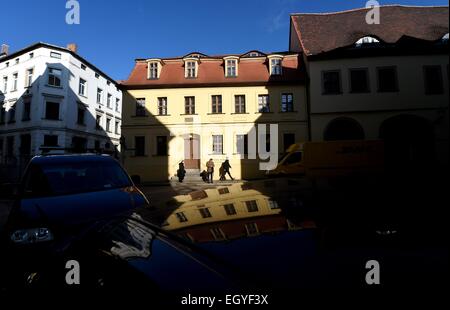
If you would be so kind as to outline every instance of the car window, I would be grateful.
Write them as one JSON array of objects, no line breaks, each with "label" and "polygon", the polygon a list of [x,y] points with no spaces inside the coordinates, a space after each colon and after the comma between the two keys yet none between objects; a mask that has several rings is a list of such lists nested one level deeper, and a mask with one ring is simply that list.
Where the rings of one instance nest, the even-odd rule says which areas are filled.
[{"label": "car window", "polygon": [[300,152],[294,152],[296,153],[292,153],[285,161],[284,164],[289,165],[289,164],[293,164],[301,162],[302,157],[302,153]]},{"label": "car window", "polygon": [[29,196],[61,195],[86,192],[99,191],[131,186],[129,178],[123,169],[115,162],[105,162],[98,161],[94,162],[48,163],[31,166],[25,180],[25,194]]}]

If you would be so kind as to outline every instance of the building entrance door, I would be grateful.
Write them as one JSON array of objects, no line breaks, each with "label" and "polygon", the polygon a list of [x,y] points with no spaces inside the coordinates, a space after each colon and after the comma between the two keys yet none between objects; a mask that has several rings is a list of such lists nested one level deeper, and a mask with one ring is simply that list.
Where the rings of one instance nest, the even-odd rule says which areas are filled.
[{"label": "building entrance door", "polygon": [[200,135],[191,134],[187,136],[186,136],[184,140],[185,160],[184,158],[185,168],[188,169],[200,169]]}]

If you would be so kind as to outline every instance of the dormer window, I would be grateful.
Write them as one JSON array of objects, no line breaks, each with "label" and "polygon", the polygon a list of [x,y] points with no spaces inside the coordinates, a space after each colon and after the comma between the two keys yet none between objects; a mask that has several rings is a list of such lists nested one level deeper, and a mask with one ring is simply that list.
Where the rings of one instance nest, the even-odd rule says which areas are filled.
[{"label": "dormer window", "polygon": [[282,73],[282,56],[274,55],[270,56],[269,56],[270,74],[275,76],[276,75],[281,75]]},{"label": "dormer window", "polygon": [[185,77],[188,78],[196,78],[197,76],[197,68],[198,64],[197,61],[193,60],[187,60],[185,63]]},{"label": "dormer window", "polygon": [[225,71],[226,77],[237,77],[238,75],[238,58],[236,57],[226,57],[225,59],[224,57],[225,65]]},{"label": "dormer window", "polygon": [[159,79],[162,67],[162,61],[158,59],[151,59],[153,60],[148,60],[148,79]]},{"label": "dormer window", "polygon": [[158,64],[154,62],[153,63],[149,63],[149,79],[157,79],[158,77]]},{"label": "dormer window", "polygon": [[356,41],[355,45],[358,47],[368,44],[380,43],[380,42],[377,38],[370,36],[365,36]]}]

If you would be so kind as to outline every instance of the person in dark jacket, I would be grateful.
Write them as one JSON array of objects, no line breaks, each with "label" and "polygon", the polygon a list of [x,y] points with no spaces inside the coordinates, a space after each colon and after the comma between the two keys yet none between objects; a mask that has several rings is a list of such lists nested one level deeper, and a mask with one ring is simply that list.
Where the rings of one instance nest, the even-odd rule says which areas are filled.
[{"label": "person in dark jacket", "polygon": [[182,162],[179,163],[179,169],[177,171],[177,176],[179,180],[180,183],[182,183],[185,177],[186,172],[183,160]]},{"label": "person in dark jacket", "polygon": [[206,170],[203,170],[201,174],[200,172],[200,176],[205,183],[208,183],[209,182],[208,178],[208,174]]},{"label": "person in dark jacket", "polygon": [[223,177],[223,180],[226,180],[226,175],[227,173],[231,180],[234,180],[230,173],[231,166],[228,159],[226,159],[222,164],[221,168],[223,169],[223,175],[220,177]]}]

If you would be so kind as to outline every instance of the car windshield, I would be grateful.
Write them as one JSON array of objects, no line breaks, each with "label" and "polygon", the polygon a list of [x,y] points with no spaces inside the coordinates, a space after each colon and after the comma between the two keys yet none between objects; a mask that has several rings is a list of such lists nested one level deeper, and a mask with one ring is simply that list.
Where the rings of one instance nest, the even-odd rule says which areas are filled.
[{"label": "car windshield", "polygon": [[24,191],[27,196],[44,196],[63,195],[86,192],[100,191],[118,188],[126,187],[131,185],[129,178],[123,169],[116,162],[100,161],[95,161],[91,162],[50,163],[31,165],[25,179],[25,184]]}]

